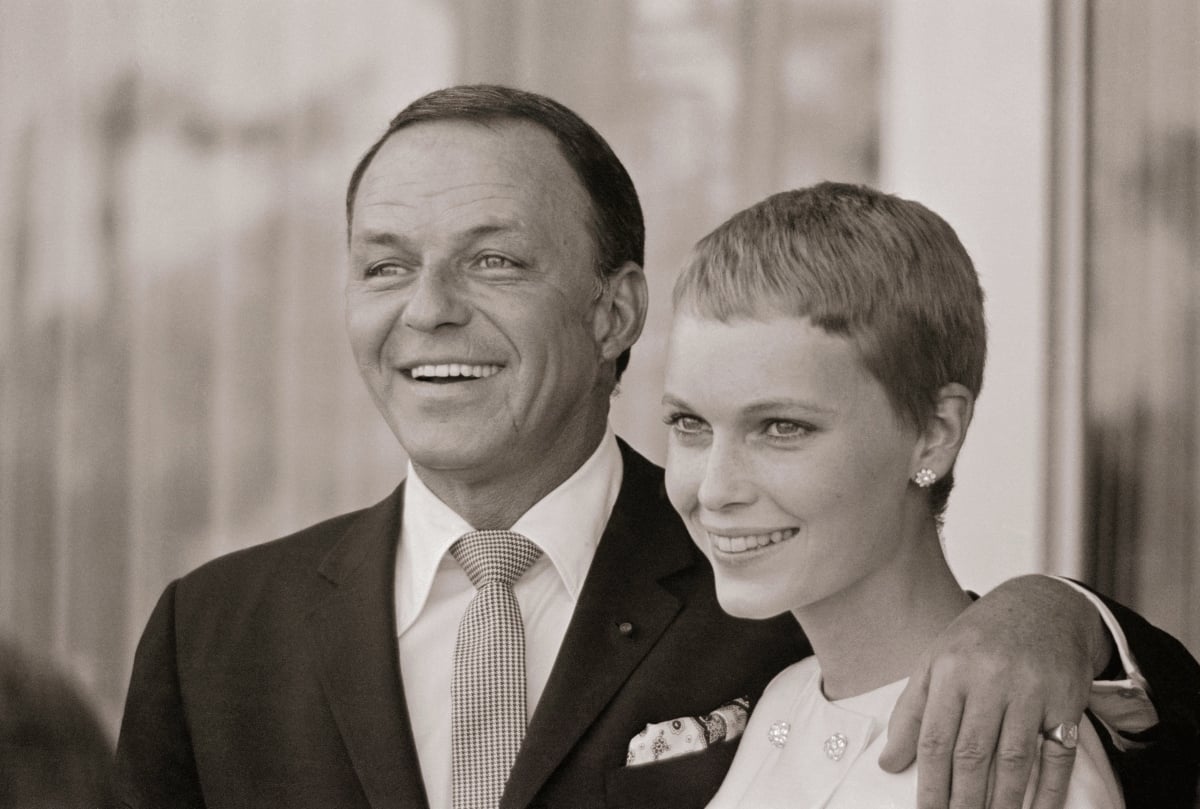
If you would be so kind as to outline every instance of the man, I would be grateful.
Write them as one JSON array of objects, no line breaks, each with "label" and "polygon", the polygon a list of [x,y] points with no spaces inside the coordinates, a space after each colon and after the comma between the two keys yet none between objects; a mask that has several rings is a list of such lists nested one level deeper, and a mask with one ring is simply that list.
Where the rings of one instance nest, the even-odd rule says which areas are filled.
[{"label": "man", "polygon": [[[504,88],[477,86],[438,91],[406,107],[355,169],[346,198],[351,262],[345,302],[352,349],[375,402],[412,461],[406,481],[382,503],[213,562],[167,587],[139,646],[118,748],[118,794],[129,806],[448,807],[701,807],[715,791],[736,745],[716,738],[688,755],[670,756],[666,736],[650,764],[628,763],[641,730],[658,733],[756,697],[776,671],[809,651],[792,619],[745,623],[725,616],[715,602],[711,574],[664,497],[661,472],[612,435],[607,425],[608,400],[646,316],[642,218],[633,184],[603,139],[573,113],[547,98]],[[995,806],[1019,806],[1040,730],[1069,729],[1089,702],[1088,681],[1114,655],[1095,610],[1065,584],[1034,577],[996,589],[957,621],[893,720],[889,767],[906,766],[919,745],[923,799],[930,806],[983,806],[993,759]],[[1196,724],[1186,696],[1200,679],[1185,651],[1117,608],[1158,703],[1149,705],[1135,671],[1117,672],[1138,710],[1109,713],[1119,730],[1156,728],[1175,749],[1187,749]],[[1070,739],[1044,743],[1040,806],[1056,806],[1071,762]],[[478,573],[494,539],[509,577]],[[1156,677],[1156,666],[1173,666],[1188,676]]]}]

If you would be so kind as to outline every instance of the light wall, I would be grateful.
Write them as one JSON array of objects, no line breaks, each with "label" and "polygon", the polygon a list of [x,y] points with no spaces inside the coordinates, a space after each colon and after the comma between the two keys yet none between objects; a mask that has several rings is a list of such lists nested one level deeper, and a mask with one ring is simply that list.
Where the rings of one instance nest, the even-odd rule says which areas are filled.
[{"label": "light wall", "polygon": [[956,468],[957,485],[950,502],[944,536],[950,563],[964,586],[983,592],[1008,577],[1041,568],[1044,556],[1047,396],[1047,350],[1049,194],[1050,13],[1043,0],[1016,0],[992,4],[937,0],[892,0],[884,25],[881,163],[882,188],[923,202],[953,224],[976,265],[984,288],[989,329],[989,353],[984,386],[967,442]]}]

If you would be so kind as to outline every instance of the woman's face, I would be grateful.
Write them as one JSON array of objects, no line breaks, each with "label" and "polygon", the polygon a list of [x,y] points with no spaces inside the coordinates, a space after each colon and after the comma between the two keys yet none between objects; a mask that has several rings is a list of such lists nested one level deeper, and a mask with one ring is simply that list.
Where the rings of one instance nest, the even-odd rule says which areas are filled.
[{"label": "woman's face", "polygon": [[861,585],[884,570],[901,546],[924,499],[909,489],[908,478],[918,468],[919,435],[898,419],[883,388],[862,366],[854,343],[793,317],[722,322],[681,312],[670,335],[663,411],[670,426],[667,461],[667,494],[714,568],[718,598],[727,613],[757,619],[804,608]]}]

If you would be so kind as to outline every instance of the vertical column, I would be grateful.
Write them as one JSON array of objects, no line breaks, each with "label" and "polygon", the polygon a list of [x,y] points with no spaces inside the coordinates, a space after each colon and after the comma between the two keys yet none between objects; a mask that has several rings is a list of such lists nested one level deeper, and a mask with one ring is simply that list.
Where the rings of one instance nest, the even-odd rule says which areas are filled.
[{"label": "vertical column", "polygon": [[1088,371],[1087,379],[1089,534],[1094,550],[1090,569],[1099,585],[1188,642],[1192,649],[1200,648],[1200,596],[1196,583],[1200,539],[1200,429],[1196,415],[1200,402],[1200,205],[1200,10],[1191,0],[1166,0],[1143,7],[1105,0],[1093,6],[1090,180]]},{"label": "vertical column", "polygon": [[952,223],[977,266],[987,298],[989,355],[983,394],[956,470],[957,487],[950,500],[945,533],[949,562],[967,586],[984,590],[1012,575],[1040,568],[1043,559],[1046,401],[1048,188],[1050,54],[1048,5],[1042,0],[1019,0],[998,4],[962,3],[951,0],[892,0],[884,30],[884,75],[881,171],[883,189],[924,202]]}]

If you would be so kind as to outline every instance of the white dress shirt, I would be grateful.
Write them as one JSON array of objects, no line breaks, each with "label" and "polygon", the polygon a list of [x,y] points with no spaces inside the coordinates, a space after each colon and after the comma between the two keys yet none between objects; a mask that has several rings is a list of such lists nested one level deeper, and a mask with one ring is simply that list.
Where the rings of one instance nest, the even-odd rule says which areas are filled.
[{"label": "white dress shirt", "polygon": [[1123,735],[1145,731],[1158,723],[1158,715],[1149,695],[1148,685],[1133,656],[1128,641],[1115,617],[1101,599],[1086,588],[1067,579],[1055,577],[1080,593],[1097,609],[1115,644],[1125,676],[1122,680],[1098,680],[1093,682],[1088,706],[1102,725],[1106,727],[1114,744],[1119,750],[1126,751],[1143,745]]},{"label": "white dress shirt", "polygon": [[[450,809],[452,797],[450,689],[454,647],[459,623],[476,590],[449,550],[454,541],[474,529],[427,488],[409,464],[395,574],[396,623],[404,691],[430,809]],[[528,537],[544,554],[514,586],[526,633],[527,709],[531,715],[545,687],[597,547],[619,493],[623,471],[620,451],[610,427],[594,453],[573,475],[523,514],[510,530]]]}]

